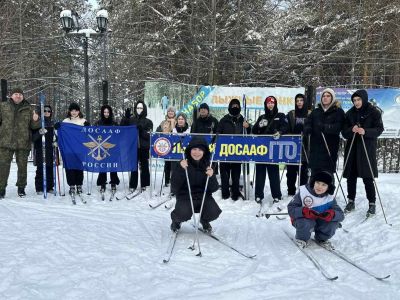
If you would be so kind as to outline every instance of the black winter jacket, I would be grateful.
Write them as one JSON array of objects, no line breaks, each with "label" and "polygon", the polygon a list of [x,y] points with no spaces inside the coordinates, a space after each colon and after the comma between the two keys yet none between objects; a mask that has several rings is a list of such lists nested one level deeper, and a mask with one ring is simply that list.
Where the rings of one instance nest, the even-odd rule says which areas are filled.
[{"label": "black winter jacket", "polygon": [[[326,112],[319,103],[318,107],[313,110],[307,119],[305,124],[304,131],[305,134],[310,134],[310,150],[309,165],[312,170],[318,169],[327,170],[333,173],[335,171],[338,154],[340,139],[340,133],[343,127],[344,121],[344,111],[336,100],[329,108]],[[332,158],[330,159],[322,134],[323,132]]]},{"label": "black winter jacket", "polygon": [[[53,147],[54,129],[54,125],[53,121],[49,118],[45,118],[45,128],[47,131],[45,135],[45,148],[46,164],[49,165],[53,165]],[[39,129],[32,131],[32,140],[34,144],[35,164],[38,166],[42,164],[43,163],[42,142],[42,135],[40,135],[39,130]]]},{"label": "black winter jacket", "polygon": [[[220,134],[242,134],[244,129],[243,127],[244,117],[241,115],[237,116],[233,116],[229,114],[226,114],[220,121],[217,128],[217,133]],[[248,134],[249,133],[251,132],[251,128],[249,126],[246,130]]]},{"label": "black winter jacket", "polygon": [[353,136],[352,128],[357,124],[365,130],[365,134],[363,136],[366,148],[373,172],[374,177],[378,177],[377,162],[376,156],[377,140],[378,136],[380,136],[384,129],[380,111],[369,103],[367,98],[363,97],[363,106],[358,111],[354,106],[346,112],[344,128],[342,134],[347,141],[345,149],[345,158],[349,157],[343,175],[346,179],[351,175],[363,178],[372,178],[362,141],[361,136],[356,132],[350,155],[349,154],[350,147]]},{"label": "black winter jacket", "polygon": [[[153,131],[153,123],[150,119],[146,118],[147,116],[147,107],[143,101],[140,100],[134,104],[134,115],[128,119],[124,117],[121,121],[120,125],[123,126],[136,125],[138,130],[139,141],[138,146],[142,149],[150,149],[150,132]],[[142,103],[144,108],[141,114],[137,116],[136,108],[139,103]]]},{"label": "black winter jacket", "polygon": [[205,118],[199,117],[193,122],[191,129],[191,133],[203,133],[205,134],[216,133],[218,125],[218,120],[210,114]]},{"label": "black winter jacket", "polygon": [[[286,134],[288,131],[288,123],[286,118],[284,114],[276,111],[267,111],[266,113],[260,116],[254,125],[252,129],[252,133],[254,134],[261,135],[274,134],[278,132],[280,132],[280,134]],[[267,122],[267,126],[260,127],[260,122]]]}]

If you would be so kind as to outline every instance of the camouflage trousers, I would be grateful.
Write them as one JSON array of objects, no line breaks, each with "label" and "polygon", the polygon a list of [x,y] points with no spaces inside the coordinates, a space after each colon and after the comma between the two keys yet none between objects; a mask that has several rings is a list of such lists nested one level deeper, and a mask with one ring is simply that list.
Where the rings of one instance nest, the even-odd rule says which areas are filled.
[{"label": "camouflage trousers", "polygon": [[27,184],[27,163],[30,150],[13,150],[2,148],[0,148],[0,190],[5,190],[10,172],[10,168],[14,152],[16,157],[16,161],[18,169],[16,186],[24,188]]}]

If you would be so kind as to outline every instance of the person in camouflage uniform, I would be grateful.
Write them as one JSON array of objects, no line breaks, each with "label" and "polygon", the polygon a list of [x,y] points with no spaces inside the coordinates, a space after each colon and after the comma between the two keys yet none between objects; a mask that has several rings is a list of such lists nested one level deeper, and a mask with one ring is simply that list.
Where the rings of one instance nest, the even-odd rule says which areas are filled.
[{"label": "person in camouflage uniform", "polygon": [[12,89],[11,98],[7,101],[0,103],[0,199],[5,197],[5,192],[10,171],[11,161],[15,153],[18,170],[16,187],[18,187],[18,195],[22,197],[26,196],[25,191],[25,187],[27,184],[27,165],[29,153],[31,149],[31,142],[32,130],[40,128],[40,121],[38,113],[33,109],[28,101],[24,99],[23,91],[19,88]]}]

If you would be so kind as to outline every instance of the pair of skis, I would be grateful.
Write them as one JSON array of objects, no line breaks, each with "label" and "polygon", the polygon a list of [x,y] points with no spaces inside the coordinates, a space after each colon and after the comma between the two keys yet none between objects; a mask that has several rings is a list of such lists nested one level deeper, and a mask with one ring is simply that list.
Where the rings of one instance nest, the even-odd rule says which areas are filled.
[{"label": "pair of skis", "polygon": [[[111,193],[108,199],[109,202],[113,201],[114,197],[115,199],[116,190],[111,190]],[[101,196],[101,200],[104,201],[105,201],[105,190],[104,192],[100,192]]]},{"label": "pair of skis", "polygon": [[[318,246],[333,254],[344,261],[370,276],[378,280],[383,280],[388,278],[392,275],[380,276],[378,275],[359,264],[341,252],[337,250],[332,248],[328,248],[324,247],[318,243],[315,242]],[[334,276],[329,273],[319,262],[312,253],[309,248],[303,248],[298,245],[293,237],[288,233],[284,231],[287,236],[313,264],[321,273],[326,279],[333,281],[338,279],[338,276]]]},{"label": "pair of skis", "polygon": [[[252,259],[256,257],[256,255],[252,255],[244,252],[233,246],[232,245],[213,233],[204,231],[202,228],[198,228],[199,232],[200,231],[204,234],[217,241],[221,244],[242,256],[246,258]],[[164,264],[169,262],[173,252],[176,242],[179,231],[179,230],[171,233],[168,245],[167,250],[163,259]],[[193,228],[196,225],[192,224]]]},{"label": "pair of skis", "polygon": [[139,190],[138,191],[134,190],[136,191],[129,192],[125,194],[124,195],[119,197],[115,197],[116,200],[121,200],[125,199],[127,200],[131,200],[136,197],[143,192]]}]

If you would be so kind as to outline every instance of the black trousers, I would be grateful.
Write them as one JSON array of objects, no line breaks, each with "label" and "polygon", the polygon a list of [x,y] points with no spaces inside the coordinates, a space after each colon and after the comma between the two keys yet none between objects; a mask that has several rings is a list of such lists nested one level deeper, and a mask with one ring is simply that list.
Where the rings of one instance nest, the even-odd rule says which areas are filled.
[{"label": "black trousers", "polygon": [[172,167],[171,169],[172,162],[170,161],[165,161],[164,166],[165,180],[165,184],[169,184],[170,182],[171,175],[171,171]]},{"label": "black trousers", "polygon": [[[138,168],[140,168],[140,175],[141,187],[146,187],[150,185],[150,181],[149,162],[149,149],[138,149],[138,164],[139,162]],[[129,188],[134,189],[136,189],[138,185],[138,171],[134,171],[130,173],[132,174],[130,179]]]},{"label": "black trousers", "polygon": [[226,199],[230,197],[229,187],[229,183],[230,177],[232,180],[232,188],[231,186],[232,197],[233,201],[238,199],[240,194],[239,185],[240,176],[241,172],[241,168],[242,164],[240,163],[220,163],[220,170],[221,182],[222,196],[225,200]]},{"label": "black trousers", "polygon": [[68,186],[83,185],[83,177],[84,179],[83,171],[81,170],[69,169],[65,169],[67,181]]},{"label": "black trousers", "polygon": [[[43,167],[42,165],[38,165],[36,169],[35,184],[36,192],[42,192],[43,190]],[[46,183],[47,191],[52,190],[54,187],[54,182],[53,165],[46,165],[46,179],[47,177]]]},{"label": "black trousers", "polygon": [[[363,180],[365,187],[366,195],[369,202],[371,202],[375,203],[376,199],[375,187],[374,186],[373,178],[363,178]],[[347,184],[348,198],[350,199],[355,200],[356,195],[357,177],[353,176],[352,176],[348,178],[347,179]]]},{"label": "black trousers", "polygon": [[[192,212],[191,203],[189,198],[182,198],[184,199],[178,197],[176,202],[175,209],[171,213],[171,217],[172,221],[181,223],[189,220],[192,216]],[[206,221],[210,222],[218,218],[222,211],[221,210],[215,200],[211,197],[206,197],[203,208],[202,214],[200,219]],[[201,206],[201,199],[199,200],[193,200],[194,208],[195,213],[199,213]]]},{"label": "black trousers", "polygon": [[[287,165],[286,168],[287,187],[288,195],[295,195],[296,193],[296,184],[297,178],[299,171],[299,166],[293,165]],[[304,185],[306,184],[308,180],[307,167],[307,163],[303,162],[301,166],[300,185]]]},{"label": "black trousers", "polygon": [[[103,172],[105,173],[99,173],[97,180],[97,186],[107,185],[107,173]],[[110,172],[110,177],[111,179],[109,183],[113,185],[119,185],[120,181],[117,172]]]},{"label": "black trousers", "polygon": [[266,177],[266,171],[268,171],[269,182],[272,198],[277,199],[281,199],[282,195],[280,187],[279,165],[256,164],[256,172],[255,193],[255,197],[263,199],[264,197],[264,189]]}]

